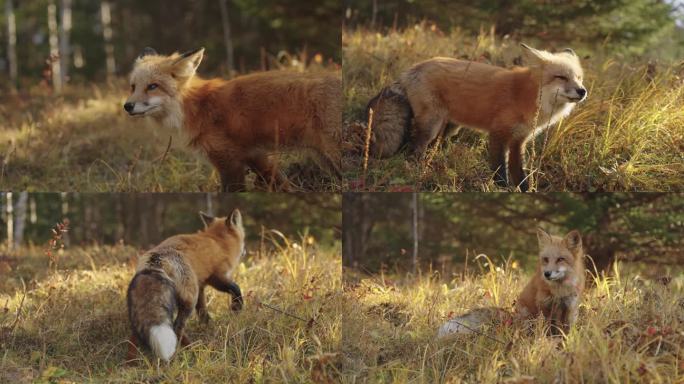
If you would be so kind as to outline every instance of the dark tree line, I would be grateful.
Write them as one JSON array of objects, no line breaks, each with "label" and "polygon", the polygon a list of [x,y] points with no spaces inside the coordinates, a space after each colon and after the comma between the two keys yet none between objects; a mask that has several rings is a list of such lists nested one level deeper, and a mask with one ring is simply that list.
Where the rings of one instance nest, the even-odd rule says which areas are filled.
[{"label": "dark tree line", "polygon": [[[684,264],[684,195],[673,193],[554,193],[526,195],[501,193],[459,193],[455,194],[420,194],[418,216],[419,259],[423,266],[430,265],[463,263],[467,255],[486,254],[496,260],[512,255],[531,264],[537,255],[536,227],[540,226],[551,233],[562,234],[576,228],[582,233],[586,252],[595,260],[598,270],[608,270],[616,259],[663,264]],[[343,238],[344,265],[375,272],[383,265],[411,269],[413,203],[411,194],[370,194],[345,194],[343,206],[344,229]]]},{"label": "dark tree line", "polygon": [[207,49],[201,72],[216,75],[232,73],[231,68],[240,72],[272,68],[280,64],[289,65],[296,60],[304,65],[311,64],[316,54],[320,54],[324,64],[329,60],[340,63],[340,17],[342,6],[338,0],[320,0],[312,3],[290,0],[186,0],[181,1],[151,0],[144,1],[124,0],[2,0],[0,26],[0,79],[17,79],[20,90],[41,81],[80,82],[98,80],[127,74],[134,60],[144,47],[151,46],[161,53],[190,50],[202,46]]},{"label": "dark tree line", "polygon": [[307,231],[319,241],[329,243],[340,236],[340,197],[332,194],[278,194],[260,193],[223,195],[219,194],[181,193],[104,194],[100,193],[24,193],[2,194],[2,230],[0,234],[0,241],[8,242],[8,233],[12,234],[12,243],[44,245],[51,237],[51,228],[58,222],[68,220],[69,228],[65,240],[70,245],[113,244],[120,242],[146,247],[178,233],[191,233],[201,229],[203,225],[197,212],[202,211],[217,216],[226,216],[235,208],[239,208],[243,214],[249,241],[259,241],[263,230],[275,229],[296,240]]},{"label": "dark tree line", "polygon": [[[402,28],[423,21],[434,22],[443,32],[456,28],[474,33],[494,27],[496,34],[501,37],[507,36],[516,40],[533,38],[555,44],[575,44],[602,45],[608,48],[639,53],[653,48],[655,40],[671,47],[678,47],[680,53],[684,51],[684,26],[682,12],[683,4],[673,1],[655,0],[581,0],[577,1],[497,0],[470,1],[466,0],[423,0],[419,1],[405,0],[347,0],[344,22],[347,27]],[[672,58],[676,58],[676,52],[670,52]],[[679,26],[675,20],[680,20]]]}]

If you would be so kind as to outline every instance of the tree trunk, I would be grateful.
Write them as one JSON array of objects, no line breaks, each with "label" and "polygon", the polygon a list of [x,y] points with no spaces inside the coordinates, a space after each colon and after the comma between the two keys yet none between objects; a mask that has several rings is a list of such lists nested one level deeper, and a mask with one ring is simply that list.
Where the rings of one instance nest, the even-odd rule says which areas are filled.
[{"label": "tree trunk", "polygon": [[70,38],[70,34],[72,27],[72,0],[61,0],[61,10],[60,17],[61,23],[59,27],[59,48],[60,54],[61,76],[61,83],[66,84],[68,80],[68,75],[71,55]]},{"label": "tree trunk", "polygon": [[14,208],[14,237],[13,242],[15,246],[19,246],[23,243],[24,231],[26,222],[28,203],[28,192],[24,191],[19,193],[17,201]]},{"label": "tree trunk", "polygon": [[60,94],[62,90],[62,81],[61,66],[59,54],[59,45],[57,21],[57,9],[54,0],[50,0],[48,6],[48,25],[49,35],[50,57],[52,77],[52,83],[54,91],[58,94]]},{"label": "tree trunk", "polygon": [[12,194],[10,191],[5,194],[6,200],[6,207],[5,205],[6,210],[5,214],[6,218],[7,240],[9,250],[14,248],[14,224]]},{"label": "tree trunk", "polygon": [[418,196],[417,192],[413,192],[412,201],[412,233],[413,241],[412,264],[412,268],[414,275],[418,269],[418,247],[419,243],[418,236]]},{"label": "tree trunk", "polygon": [[227,65],[229,74],[229,77],[233,78],[234,66],[234,59],[233,46],[231,34],[231,30],[227,0],[219,0],[221,10],[221,14],[224,37],[224,41],[226,50]]},{"label": "tree trunk", "polygon": [[114,47],[112,43],[112,36],[113,34],[111,26],[111,9],[109,1],[101,1],[101,20],[103,28],[103,36],[105,43],[106,64],[107,76],[108,81],[112,80],[115,74],[116,68],[114,54]]},{"label": "tree trunk", "polygon": [[[61,201],[61,205],[62,221],[69,221],[68,217],[70,213],[69,206],[69,194],[62,192],[60,195]],[[70,243],[70,239],[69,230],[62,235],[62,242],[65,247],[69,247]]]},{"label": "tree trunk", "polygon": [[5,0],[5,12],[7,20],[8,43],[7,48],[7,57],[9,66],[10,88],[12,92],[16,92],[18,73],[16,50],[16,28],[15,17],[13,7],[13,0]]},{"label": "tree trunk", "polygon": [[211,193],[207,193],[205,194],[206,204],[206,213],[211,216],[214,216],[213,202]]},{"label": "tree trunk", "polygon": [[377,0],[373,0],[372,3],[372,12],[371,25],[371,29],[374,29],[376,23],[378,8]]}]

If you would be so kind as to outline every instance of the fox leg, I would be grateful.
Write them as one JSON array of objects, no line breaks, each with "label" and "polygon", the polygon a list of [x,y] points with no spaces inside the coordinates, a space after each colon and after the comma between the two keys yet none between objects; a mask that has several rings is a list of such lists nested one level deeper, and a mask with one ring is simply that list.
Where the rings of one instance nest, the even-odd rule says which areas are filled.
[{"label": "fox leg", "polygon": [[506,187],[508,184],[507,179],[506,156],[506,143],[508,138],[504,135],[501,135],[494,132],[489,134],[489,146],[488,150],[490,167],[495,172],[494,180],[497,186]]},{"label": "fox leg", "polygon": [[245,190],[245,161],[238,156],[234,156],[228,151],[215,151],[207,153],[211,162],[219,173],[221,184],[221,192],[236,192]]},{"label": "fox leg", "polygon": [[285,176],[278,170],[276,166],[268,157],[266,153],[259,153],[259,154],[252,155],[248,161],[248,166],[256,172],[258,180],[270,191],[273,188],[282,191],[289,191],[290,189],[289,182]]},{"label": "fox leg", "polygon": [[202,323],[208,323],[210,319],[206,306],[206,300],[204,290],[206,285],[202,285],[199,289],[197,302],[195,307],[199,318]]},{"label": "fox leg", "polygon": [[198,301],[198,287],[195,281],[195,283],[186,288],[178,290],[176,297],[178,310],[173,329],[181,343],[181,345],[187,345],[189,342],[183,332],[187,320],[190,316]]},{"label": "fox leg", "polygon": [[243,302],[242,294],[240,288],[236,283],[232,281],[225,275],[212,275],[208,282],[212,287],[222,292],[228,293],[232,295],[231,305],[231,310],[236,311],[242,310]]},{"label": "fox leg", "polygon": [[419,157],[425,153],[429,144],[433,142],[442,131],[444,128],[446,123],[446,119],[440,116],[428,115],[426,114],[419,117],[416,114],[416,128],[414,132],[413,143],[413,152],[414,156]]},{"label": "fox leg", "polygon": [[523,167],[525,139],[513,139],[509,145],[509,166],[511,174],[511,178],[514,184],[519,187],[521,192],[527,192],[529,188],[529,183]]},{"label": "fox leg", "polygon": [[133,364],[138,352],[139,342],[137,338],[134,334],[132,334],[129,340],[128,349],[126,357],[126,364]]}]

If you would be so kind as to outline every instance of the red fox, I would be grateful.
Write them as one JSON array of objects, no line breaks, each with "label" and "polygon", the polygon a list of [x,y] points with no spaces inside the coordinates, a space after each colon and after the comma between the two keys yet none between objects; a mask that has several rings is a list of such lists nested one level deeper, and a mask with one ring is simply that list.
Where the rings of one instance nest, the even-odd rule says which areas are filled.
[{"label": "red fox", "polygon": [[206,228],[195,234],[183,234],[170,237],[140,257],[136,273],[129,286],[127,294],[128,313],[132,332],[128,354],[128,361],[135,359],[136,347],[140,344],[150,348],[159,359],[168,362],[175,352],[178,341],[187,342],[183,330],[187,320],[195,307],[201,321],[205,322],[209,320],[204,293],[205,286],[209,285],[218,290],[232,295],[231,309],[236,310],[242,309],[243,301],[241,291],[238,285],[232,281],[232,273],[244,252],[244,241],[245,235],[240,211],[235,209],[229,218],[216,218],[200,213]]},{"label": "red fox", "polygon": [[301,73],[283,70],[254,73],[229,80],[218,79],[204,80],[195,75],[203,56],[203,48],[182,54],[160,55],[150,47],[144,49],[136,61],[130,77],[131,93],[123,108],[132,116],[149,116],[169,127],[183,129],[189,138],[189,144],[203,152],[218,171],[223,191],[239,191],[245,189],[245,170],[250,167],[268,186],[272,181],[277,189],[289,189],[287,180],[281,176],[272,160],[278,151],[290,149],[310,149],[317,153],[325,166],[337,177],[341,177],[341,136],[342,96],[341,77],[336,73]]},{"label": "red fox", "polygon": [[[523,167],[523,154],[526,142],[536,133],[554,124],[570,113],[575,105],[587,97],[587,89],[582,85],[583,71],[577,56],[570,48],[556,54],[538,50],[522,44],[529,66],[507,69],[486,64],[441,57],[432,58],[415,65],[402,74],[397,82],[385,88],[369,102],[368,109],[373,109],[373,138],[370,149],[373,156],[384,157],[392,155],[407,141],[411,141],[414,154],[420,157],[440,133],[445,133],[449,122],[489,132],[489,162],[495,173],[495,181],[502,186],[507,186],[506,153],[512,180],[522,191],[528,191],[529,185]],[[410,129],[413,116],[414,128]]]},{"label": "red fox", "polygon": [[541,313],[550,324],[550,333],[556,333],[560,330],[567,333],[576,320],[579,304],[585,286],[585,274],[584,255],[580,233],[574,229],[563,238],[549,235],[539,228],[537,234],[540,249],[538,267],[532,278],[523,290],[516,301],[515,312],[511,313],[502,308],[479,308],[448,321],[438,330],[438,337],[443,337],[455,333],[470,333],[476,331],[489,322],[498,320],[502,322],[511,319],[525,319],[537,317]]}]

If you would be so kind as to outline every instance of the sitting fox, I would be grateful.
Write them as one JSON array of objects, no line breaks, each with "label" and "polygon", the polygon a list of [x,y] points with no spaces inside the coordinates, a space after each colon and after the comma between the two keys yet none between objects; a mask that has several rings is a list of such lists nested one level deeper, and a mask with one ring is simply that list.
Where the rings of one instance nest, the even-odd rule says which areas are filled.
[{"label": "sitting fox", "polygon": [[141,344],[151,349],[157,357],[167,363],[175,352],[178,341],[187,342],[183,330],[187,320],[195,307],[201,320],[206,323],[209,319],[204,293],[205,286],[209,285],[218,290],[232,295],[232,310],[240,310],[243,303],[240,287],[232,280],[232,273],[244,252],[244,240],[245,234],[239,210],[235,209],[229,218],[216,218],[200,213],[206,228],[195,234],[183,234],[170,237],[140,257],[136,273],[129,286],[127,296],[128,312],[132,333],[128,356],[129,361],[135,359],[136,347]]},{"label": "sitting fox", "polygon": [[342,99],[341,77],[334,73],[300,73],[286,70],[261,72],[238,77],[231,80],[216,79],[204,80],[195,75],[203,57],[203,48],[182,54],[160,55],[152,48],[145,48],[136,61],[130,77],[130,95],[123,107],[132,116],[144,117],[149,116],[169,127],[183,129],[190,140],[190,145],[202,151],[219,173],[222,191],[240,191],[245,189],[245,176],[247,167],[257,174],[260,182],[279,190],[289,190],[288,181],[281,176],[273,159],[282,150],[309,149],[318,154],[324,166],[337,177],[341,177],[341,150],[340,146]]},{"label": "sitting fox", "polygon": [[[522,44],[529,66],[508,69],[481,63],[441,57],[433,58],[414,65],[400,76],[399,80],[384,89],[368,103],[368,108],[373,110],[371,153],[378,157],[387,157],[396,153],[405,142],[410,141],[414,154],[419,157],[423,155],[429,145],[442,133],[446,133],[447,123],[453,123],[489,132],[489,160],[498,185],[504,186],[508,185],[506,159],[508,153],[508,165],[513,183],[524,192],[530,188],[523,167],[523,156],[526,142],[536,133],[554,124],[570,113],[576,104],[587,97],[587,91],[582,84],[583,71],[577,56],[570,48],[556,54],[538,50]],[[413,129],[410,119],[414,118]]]},{"label": "sitting fox", "polygon": [[584,255],[580,233],[574,229],[563,238],[549,235],[539,228],[537,233],[540,250],[538,266],[535,273],[516,301],[515,312],[511,313],[502,308],[489,307],[476,309],[446,322],[438,331],[439,338],[455,333],[472,333],[478,331],[484,325],[498,321],[504,322],[510,319],[525,319],[534,318],[541,314],[549,322],[551,333],[556,333],[560,330],[567,333],[576,320],[580,300],[584,289],[585,279]]}]

